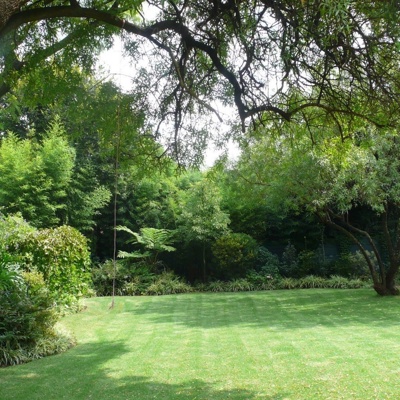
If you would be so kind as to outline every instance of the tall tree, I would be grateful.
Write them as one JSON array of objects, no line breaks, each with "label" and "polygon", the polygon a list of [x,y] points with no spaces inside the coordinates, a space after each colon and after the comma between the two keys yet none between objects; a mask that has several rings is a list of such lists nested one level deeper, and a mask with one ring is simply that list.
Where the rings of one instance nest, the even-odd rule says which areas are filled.
[{"label": "tall tree", "polygon": [[65,202],[67,195],[67,189],[70,185],[75,158],[75,151],[67,142],[62,125],[57,120],[52,123],[40,142],[34,139],[19,140],[13,133],[2,139],[0,145],[0,204],[7,213],[21,212],[24,217],[38,227],[56,226],[62,219],[66,209]]},{"label": "tall tree", "polygon": [[[261,187],[266,201],[277,209],[317,215],[321,222],[347,236],[357,246],[367,262],[375,289],[381,295],[400,294],[395,282],[400,266],[400,187],[398,183],[400,171],[399,142],[397,133],[390,131],[378,131],[368,126],[360,129],[341,141],[326,127],[315,144],[303,139],[294,142],[290,134],[280,135],[275,138],[264,139],[261,143],[251,146],[241,160],[242,172],[250,182]],[[369,224],[363,226],[362,221],[352,218],[354,211],[361,208],[370,215]]]},{"label": "tall tree", "polygon": [[214,240],[228,231],[229,217],[220,207],[222,198],[216,185],[211,182],[207,179],[204,179],[193,185],[188,191],[183,194],[183,198],[180,207],[180,212],[177,221],[178,230],[184,242],[189,243],[194,242],[200,243],[202,250],[202,270],[203,280],[206,280],[206,249]]}]

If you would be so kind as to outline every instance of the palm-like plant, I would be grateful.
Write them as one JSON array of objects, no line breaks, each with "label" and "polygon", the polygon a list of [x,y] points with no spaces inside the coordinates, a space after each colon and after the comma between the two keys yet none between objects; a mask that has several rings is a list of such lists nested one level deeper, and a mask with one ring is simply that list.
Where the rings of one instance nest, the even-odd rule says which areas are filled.
[{"label": "palm-like plant", "polygon": [[119,251],[118,256],[120,258],[130,258],[145,259],[149,261],[151,265],[156,265],[160,252],[171,252],[177,250],[170,245],[173,240],[173,234],[172,230],[151,228],[141,228],[139,233],[133,231],[125,226],[118,226],[115,228],[119,231],[124,231],[132,235],[132,238],[126,242],[136,244],[142,247],[142,250],[131,252]]}]

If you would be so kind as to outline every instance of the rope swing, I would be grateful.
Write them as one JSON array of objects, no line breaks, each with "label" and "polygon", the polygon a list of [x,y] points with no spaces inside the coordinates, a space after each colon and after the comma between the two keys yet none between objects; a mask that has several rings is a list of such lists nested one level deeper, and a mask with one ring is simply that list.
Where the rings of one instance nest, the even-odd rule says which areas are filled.
[{"label": "rope swing", "polygon": [[[117,116],[116,127],[115,140],[114,175],[114,189],[113,212],[113,268],[112,291],[112,301],[109,309],[113,309],[115,304],[116,275],[117,269],[117,225],[118,196],[119,167],[120,158],[121,138],[121,96],[119,92],[119,98],[117,111],[116,118]],[[122,53],[122,38],[123,32],[121,29],[120,42],[120,58]],[[121,61],[119,64],[119,75],[121,75]]]}]

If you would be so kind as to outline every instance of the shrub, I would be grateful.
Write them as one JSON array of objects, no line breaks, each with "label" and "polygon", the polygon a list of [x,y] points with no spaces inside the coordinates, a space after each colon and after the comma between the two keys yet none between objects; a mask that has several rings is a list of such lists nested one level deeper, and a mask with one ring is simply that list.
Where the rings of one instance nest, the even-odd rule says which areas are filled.
[{"label": "shrub", "polygon": [[21,363],[65,350],[73,345],[73,340],[67,336],[58,332],[55,327],[59,314],[56,310],[53,298],[45,285],[43,277],[39,272],[21,272],[15,268],[15,265],[8,265],[3,261],[0,265],[1,275],[5,276],[4,270],[9,270],[13,278],[0,288],[0,366],[7,366]]},{"label": "shrub", "polygon": [[308,250],[304,250],[298,253],[298,268],[295,274],[299,277],[303,277],[316,274],[317,275],[323,275],[323,272],[320,267],[316,253],[313,251]]},{"label": "shrub", "polygon": [[37,230],[31,226],[18,214],[5,216],[0,213],[0,249],[9,254],[14,254],[19,253],[21,249],[21,245],[26,239],[30,235]]},{"label": "shrub", "polygon": [[196,285],[192,288],[196,291],[199,292],[206,292],[210,290],[208,290],[209,286],[207,283],[200,282],[201,283],[194,284]]},{"label": "shrub", "polygon": [[282,262],[280,268],[280,272],[282,276],[287,277],[299,277],[298,270],[298,261],[297,252],[295,246],[289,241],[283,252],[282,257]]},{"label": "shrub", "polygon": [[304,277],[299,280],[299,287],[302,288],[324,288],[328,287],[327,282],[325,278],[313,275],[309,275],[305,277]]},{"label": "shrub", "polygon": [[[92,268],[91,272],[92,280],[95,292],[97,296],[108,296],[112,295],[113,287],[114,269],[114,265],[112,260],[108,260],[103,263],[97,265]],[[115,267],[115,290],[117,295],[122,295],[122,288],[126,281],[126,273],[124,269],[123,263],[121,261],[117,261]]]},{"label": "shrub", "polygon": [[226,287],[227,291],[234,292],[251,291],[255,289],[254,285],[251,284],[248,280],[244,279],[237,279],[227,283]]},{"label": "shrub", "polygon": [[[335,266],[335,273],[341,276],[350,277],[356,277],[364,279],[369,279],[370,275],[369,269],[366,261],[364,257],[359,250],[354,253],[347,253],[341,254],[340,259],[336,261]],[[368,256],[371,260],[375,260],[375,257],[372,252],[367,251]]]},{"label": "shrub", "polygon": [[164,272],[159,276],[158,276],[154,282],[145,290],[144,294],[149,295],[162,295],[184,293],[188,293],[192,292],[191,286],[182,281],[179,277],[175,276],[172,272]]},{"label": "shrub", "polygon": [[215,241],[212,247],[212,251],[217,265],[217,269],[221,276],[226,279],[245,277],[247,271],[255,266],[257,260],[258,246],[256,241],[249,235],[242,233],[230,233],[219,238]]},{"label": "shrub", "polygon": [[58,304],[70,306],[77,302],[77,299],[88,293],[91,285],[90,270],[90,254],[88,248],[87,240],[80,232],[73,228],[68,226],[63,226],[56,228],[39,230],[29,234],[23,243],[23,260],[28,270],[36,270],[42,274],[47,286],[56,296]]},{"label": "shrub", "polygon": [[[149,285],[153,282],[156,275],[152,272],[152,266],[147,265],[145,262],[129,263],[125,261],[117,261],[115,271],[115,295],[139,295],[144,293]],[[107,261],[97,266],[92,269],[92,278],[96,294],[99,296],[107,296],[112,295],[114,271],[114,265],[112,260],[107,260]]]},{"label": "shrub", "polygon": [[226,290],[226,284],[223,282],[219,280],[211,282],[206,286],[206,287],[205,291],[216,292],[225,292]]},{"label": "shrub", "polygon": [[281,278],[279,274],[275,274],[275,277],[267,272],[264,272],[264,268],[262,271],[258,272],[254,270],[249,271],[246,276],[246,280],[254,287],[254,290],[269,290],[274,288],[277,281]]},{"label": "shrub", "polygon": [[146,285],[145,287],[141,282],[139,277],[134,277],[131,281],[127,282],[125,282],[120,290],[121,295],[127,296],[131,296],[140,295],[144,293],[146,289]]},{"label": "shrub", "polygon": [[335,275],[334,275],[330,277],[328,281],[328,287],[333,288],[344,289],[349,287],[349,280],[346,278],[341,276]]},{"label": "shrub", "polygon": [[348,282],[348,288],[351,289],[367,288],[372,286],[371,282],[364,280],[365,279],[353,278],[355,279],[350,279]]},{"label": "shrub", "polygon": [[274,279],[281,277],[279,270],[280,264],[279,257],[271,252],[267,249],[262,246],[258,248],[257,262],[260,270],[263,275],[269,276]]},{"label": "shrub", "polygon": [[295,289],[300,288],[300,284],[299,280],[292,278],[284,278],[277,283],[277,288],[280,289]]},{"label": "shrub", "polygon": [[13,286],[13,285],[17,285],[22,283],[23,279],[20,273],[20,265],[16,262],[16,258],[11,256],[10,254],[3,250],[2,252],[0,249],[0,290],[6,290]]}]

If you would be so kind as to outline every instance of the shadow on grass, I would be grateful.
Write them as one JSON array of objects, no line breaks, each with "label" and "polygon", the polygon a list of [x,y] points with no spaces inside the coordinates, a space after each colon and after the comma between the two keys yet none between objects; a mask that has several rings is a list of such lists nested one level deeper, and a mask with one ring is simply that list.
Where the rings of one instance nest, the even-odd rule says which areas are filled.
[{"label": "shadow on grass", "polygon": [[134,298],[122,300],[136,303],[131,312],[137,315],[142,315],[152,323],[173,323],[188,327],[207,329],[230,326],[247,326],[263,328],[267,327],[283,329],[310,328],[317,326],[326,326],[365,325],[370,327],[399,325],[400,315],[400,297],[379,297],[371,290],[363,289],[351,290],[304,289],[300,290],[261,292],[221,293],[215,293],[167,296],[159,297],[152,301],[138,302]]},{"label": "shadow on grass", "polygon": [[124,365],[119,366],[124,371],[121,377],[120,370],[115,370],[116,360],[128,351],[122,342],[116,343],[88,344],[80,345],[66,353],[39,360],[23,365],[0,369],[0,399],[7,400],[43,399],[48,400],[56,399],[81,400],[90,399],[101,400],[105,399],[112,400],[132,399],[137,400],[157,399],[164,400],[187,400],[191,399],[214,400],[223,400],[227,399],[242,400],[260,399],[269,400],[277,400],[286,398],[288,394],[259,395],[255,392],[241,389],[220,390],[210,383],[199,380],[189,380],[179,384],[154,381],[148,377],[135,375],[135,371],[124,370]]}]

